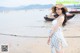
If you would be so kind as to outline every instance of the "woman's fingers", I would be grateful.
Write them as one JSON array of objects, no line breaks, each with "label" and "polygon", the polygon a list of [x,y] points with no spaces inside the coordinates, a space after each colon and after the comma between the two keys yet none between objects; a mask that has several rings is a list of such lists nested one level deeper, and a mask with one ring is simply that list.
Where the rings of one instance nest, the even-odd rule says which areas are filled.
[{"label": "woman's fingers", "polygon": [[49,46],[50,42],[50,39],[48,39],[47,43]]},{"label": "woman's fingers", "polygon": [[48,46],[49,44],[49,42],[47,41]]}]

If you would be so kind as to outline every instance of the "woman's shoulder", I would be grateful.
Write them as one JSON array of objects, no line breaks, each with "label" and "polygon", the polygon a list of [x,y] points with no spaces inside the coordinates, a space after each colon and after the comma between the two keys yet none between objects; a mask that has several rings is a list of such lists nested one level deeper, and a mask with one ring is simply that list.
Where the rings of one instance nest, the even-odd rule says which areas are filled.
[{"label": "woman's shoulder", "polygon": [[62,15],[52,21],[53,26],[54,25],[58,23],[62,23],[64,20],[64,15]]},{"label": "woman's shoulder", "polygon": [[64,15],[62,15],[58,17],[58,20],[61,20],[59,21],[64,20]]},{"label": "woman's shoulder", "polygon": [[60,18],[64,18],[65,16],[66,15],[61,15]]}]

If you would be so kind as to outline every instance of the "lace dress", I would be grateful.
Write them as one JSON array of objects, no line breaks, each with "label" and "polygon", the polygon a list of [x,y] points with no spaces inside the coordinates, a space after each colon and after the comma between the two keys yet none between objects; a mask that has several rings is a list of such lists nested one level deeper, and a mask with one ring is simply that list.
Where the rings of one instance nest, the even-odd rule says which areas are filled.
[{"label": "lace dress", "polygon": [[[57,49],[59,52],[62,46],[62,48],[69,46],[68,45],[63,35],[62,29],[64,29],[62,27],[58,27],[58,28],[54,33],[51,39],[51,45],[52,53],[55,53],[54,49]],[[52,23],[54,27],[57,23],[57,20],[56,19],[52,22]],[[61,47],[60,48],[60,46],[61,46]]]}]

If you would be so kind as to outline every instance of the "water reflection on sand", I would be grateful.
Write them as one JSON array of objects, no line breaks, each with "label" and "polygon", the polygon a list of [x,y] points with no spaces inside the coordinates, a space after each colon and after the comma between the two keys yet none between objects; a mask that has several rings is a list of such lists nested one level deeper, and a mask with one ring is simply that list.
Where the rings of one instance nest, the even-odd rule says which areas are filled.
[{"label": "water reflection on sand", "polygon": [[46,31],[47,33],[51,25],[51,22],[46,22],[43,17],[47,14],[48,14],[51,12],[47,9],[41,9],[43,10],[34,9],[32,10],[28,10],[14,11],[8,11],[0,12],[0,33],[7,34],[21,35],[24,36],[22,35],[27,36],[44,36],[42,35],[46,36],[47,35]]}]

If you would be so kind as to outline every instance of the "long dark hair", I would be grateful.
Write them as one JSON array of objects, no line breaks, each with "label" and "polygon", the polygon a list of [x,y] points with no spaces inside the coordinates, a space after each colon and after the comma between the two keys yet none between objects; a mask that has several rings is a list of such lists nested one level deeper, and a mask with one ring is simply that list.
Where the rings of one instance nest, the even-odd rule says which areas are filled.
[{"label": "long dark hair", "polygon": [[[64,13],[64,20],[62,24],[62,26],[65,26],[67,21],[67,19],[66,12],[64,8],[61,8],[62,12],[63,15]],[[53,10],[52,8],[52,12],[56,14],[53,16],[56,18],[59,16],[56,12],[56,8],[55,6]],[[54,12],[53,11],[54,9]]]}]

